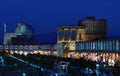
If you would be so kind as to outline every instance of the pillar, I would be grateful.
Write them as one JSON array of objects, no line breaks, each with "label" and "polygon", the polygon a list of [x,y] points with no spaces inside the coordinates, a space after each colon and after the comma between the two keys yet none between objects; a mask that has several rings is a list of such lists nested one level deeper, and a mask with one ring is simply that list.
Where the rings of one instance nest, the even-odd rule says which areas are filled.
[{"label": "pillar", "polygon": [[76,41],[79,41],[79,32],[77,27],[76,32],[77,30],[76,35]]},{"label": "pillar", "polygon": [[67,41],[69,41],[69,29],[67,29]]},{"label": "pillar", "polygon": [[70,28],[69,32],[70,31],[69,41],[71,41],[71,36],[72,30]]},{"label": "pillar", "polygon": [[64,41],[64,27],[62,30],[62,41]]},{"label": "pillar", "polygon": [[60,39],[59,36],[60,38],[59,34],[60,32],[58,28],[57,35],[57,41],[61,40]]}]

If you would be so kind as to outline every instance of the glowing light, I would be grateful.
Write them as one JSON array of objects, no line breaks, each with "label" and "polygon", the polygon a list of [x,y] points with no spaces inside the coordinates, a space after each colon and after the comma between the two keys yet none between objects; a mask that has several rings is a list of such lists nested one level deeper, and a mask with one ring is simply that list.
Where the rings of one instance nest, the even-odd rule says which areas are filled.
[{"label": "glowing light", "polygon": [[38,51],[34,51],[34,54],[38,54]]},{"label": "glowing light", "polygon": [[10,54],[14,54],[14,52],[12,51],[10,51]]},{"label": "glowing light", "polygon": [[4,52],[8,53],[10,51],[7,50]]},{"label": "glowing light", "polygon": [[88,71],[88,68],[85,69]]},{"label": "glowing light", "polygon": [[28,53],[29,52],[24,52],[25,57]]},{"label": "glowing light", "polygon": [[96,67],[99,67],[99,64],[96,64]]},{"label": "glowing light", "polygon": [[26,76],[26,74],[24,73],[21,75]]},{"label": "glowing light", "polygon": [[104,67],[106,67],[106,64],[104,64]]},{"label": "glowing light", "polygon": [[20,51],[19,54],[22,55],[23,53],[23,51]]},{"label": "glowing light", "polygon": [[29,52],[31,54],[35,54],[33,52]]},{"label": "glowing light", "polygon": [[15,51],[16,54],[18,54],[18,51]]}]

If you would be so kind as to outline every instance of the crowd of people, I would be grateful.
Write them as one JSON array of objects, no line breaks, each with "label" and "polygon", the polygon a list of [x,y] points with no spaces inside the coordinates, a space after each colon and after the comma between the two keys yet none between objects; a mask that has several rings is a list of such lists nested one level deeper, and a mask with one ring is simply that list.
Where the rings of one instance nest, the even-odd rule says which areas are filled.
[{"label": "crowd of people", "polygon": [[70,64],[70,66],[75,66],[80,67],[85,69],[86,68],[91,68],[93,71],[96,67],[96,62],[94,62],[89,60],[87,61],[82,58],[79,59],[65,58],[53,56],[48,55],[50,56],[45,55],[35,54],[28,54],[27,56],[23,55],[14,54],[14,56],[17,56],[15,57],[21,58],[32,63],[37,64],[39,65],[50,69],[53,70],[54,63],[57,62],[63,61],[71,63]]},{"label": "crowd of people", "polygon": [[89,60],[87,61],[82,58],[79,59],[65,58],[53,56],[48,55],[50,56],[45,55],[35,54],[29,54],[25,56],[26,55],[22,55],[14,54],[14,56],[22,59],[27,61],[41,66],[47,68],[51,70],[54,70],[54,63],[57,62],[63,61],[68,62],[70,63],[69,67],[70,66],[68,69],[68,72],[72,75],[77,75],[75,76],[79,75],[84,76],[85,74],[84,73],[80,73],[79,69],[77,70],[72,69],[71,66],[79,67],[83,69],[89,68],[93,70],[96,68],[96,62],[91,61]]},{"label": "crowd of people", "polygon": [[[54,63],[57,62],[63,61],[71,63],[70,64],[70,66],[80,67],[80,68],[84,69],[88,68],[92,70],[93,72],[93,74],[91,75],[96,76],[96,74],[94,70],[96,69],[96,66],[97,62],[83,59],[83,58],[76,59],[70,58],[65,58],[59,57],[48,55],[32,54],[23,55],[23,54],[21,55],[17,54],[13,54],[13,56],[20,58],[31,63],[36,64],[43,67],[47,68],[51,70],[54,70]],[[7,67],[8,69],[0,69],[1,71],[5,70],[9,70],[11,68],[13,68],[13,70],[25,68],[23,67],[27,65],[24,65],[23,63],[9,57],[8,56],[8,55],[4,53],[0,53],[0,55],[4,57],[5,63],[9,65],[15,65],[18,67]],[[69,66],[68,71],[71,75],[77,75],[75,76],[79,75],[77,76],[81,75],[79,76],[85,76],[85,75],[84,73],[80,73],[79,70],[80,69],[77,69],[75,70],[70,67]],[[116,64],[113,68],[112,66],[112,71],[113,75],[118,76],[120,72],[120,66],[119,66]],[[103,68],[102,71],[100,68],[100,72],[102,72]]]}]

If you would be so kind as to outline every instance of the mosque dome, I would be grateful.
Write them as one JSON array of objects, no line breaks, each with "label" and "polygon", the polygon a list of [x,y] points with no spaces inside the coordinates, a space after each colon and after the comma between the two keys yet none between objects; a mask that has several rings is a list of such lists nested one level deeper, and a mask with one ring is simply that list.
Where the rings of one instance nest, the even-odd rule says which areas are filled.
[{"label": "mosque dome", "polygon": [[24,35],[26,39],[30,39],[33,38],[34,33],[32,27],[30,25],[23,23],[19,23],[16,28],[15,31],[16,35]]}]

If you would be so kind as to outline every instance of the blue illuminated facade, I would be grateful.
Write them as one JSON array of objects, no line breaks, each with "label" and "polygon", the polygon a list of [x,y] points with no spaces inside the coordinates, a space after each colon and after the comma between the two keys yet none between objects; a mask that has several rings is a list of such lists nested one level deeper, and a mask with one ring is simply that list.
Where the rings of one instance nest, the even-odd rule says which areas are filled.
[{"label": "blue illuminated facade", "polygon": [[76,45],[76,51],[91,51],[89,50],[96,51],[120,51],[120,47],[119,43],[120,45],[120,40],[118,39],[114,39],[116,40],[99,40],[95,41],[81,42],[77,42]]}]

